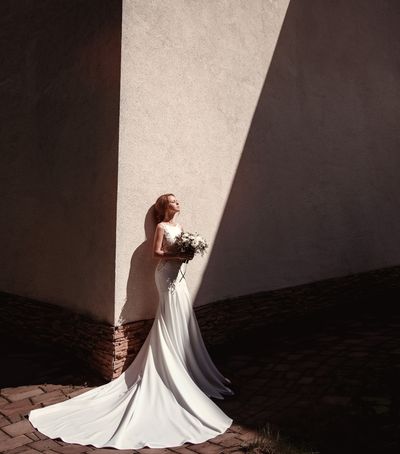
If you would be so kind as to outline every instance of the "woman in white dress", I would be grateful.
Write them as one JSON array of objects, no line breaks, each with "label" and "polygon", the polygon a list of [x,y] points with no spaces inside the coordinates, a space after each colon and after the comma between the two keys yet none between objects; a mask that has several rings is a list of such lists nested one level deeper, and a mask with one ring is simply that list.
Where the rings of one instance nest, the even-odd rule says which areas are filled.
[{"label": "woman in white dress", "polygon": [[117,379],[65,401],[30,411],[28,418],[34,427],[51,438],[60,438],[67,442],[98,447],[112,447],[120,449],[138,449],[143,447],[160,448],[180,446],[186,442],[201,443],[226,431],[233,422],[210,398],[221,399],[234,393],[229,387],[230,381],[221,374],[213,363],[205,347],[194,312],[183,269],[193,256],[177,252],[174,243],[182,228],[175,219],[180,210],[179,203],[173,194],[165,194],[159,197],[155,205],[155,211],[158,223],[156,229],[153,247],[154,258],[160,259],[155,272],[155,279],[159,295],[159,304],[153,325],[140,351],[128,368]]}]

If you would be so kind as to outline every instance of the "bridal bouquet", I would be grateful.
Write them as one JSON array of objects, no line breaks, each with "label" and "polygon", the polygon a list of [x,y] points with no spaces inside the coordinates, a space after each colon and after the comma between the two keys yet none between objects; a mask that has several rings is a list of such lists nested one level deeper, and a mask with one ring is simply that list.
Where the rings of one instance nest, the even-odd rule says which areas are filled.
[{"label": "bridal bouquet", "polygon": [[208,244],[206,240],[200,235],[196,233],[183,232],[176,237],[175,243],[177,247],[180,252],[189,253],[200,254],[203,256],[206,251]]}]

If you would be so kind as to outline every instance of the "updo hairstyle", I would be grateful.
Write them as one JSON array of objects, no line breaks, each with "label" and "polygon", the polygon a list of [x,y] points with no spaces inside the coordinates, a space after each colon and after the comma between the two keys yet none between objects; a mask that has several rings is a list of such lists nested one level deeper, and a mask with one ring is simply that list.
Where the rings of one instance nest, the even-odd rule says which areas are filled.
[{"label": "updo hairstyle", "polygon": [[169,203],[168,197],[170,196],[174,196],[174,194],[170,193],[166,194],[164,194],[158,197],[157,201],[155,202],[154,209],[155,219],[156,223],[163,221],[166,211],[168,207]]}]

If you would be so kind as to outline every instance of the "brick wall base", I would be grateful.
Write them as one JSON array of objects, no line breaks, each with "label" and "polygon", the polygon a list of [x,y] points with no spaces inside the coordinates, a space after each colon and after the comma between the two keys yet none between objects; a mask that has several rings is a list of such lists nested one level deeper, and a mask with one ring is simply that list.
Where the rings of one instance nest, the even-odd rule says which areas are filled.
[{"label": "brick wall base", "polygon": [[[337,311],[346,310],[348,304],[365,296],[376,295],[377,304],[381,303],[378,295],[386,295],[392,290],[400,290],[400,266],[396,266],[307,284],[220,301],[195,308],[196,314],[206,345],[216,345],[227,341],[239,335],[243,335],[259,326],[265,326],[335,307]],[[137,321],[114,327],[108,324],[91,319],[58,306],[6,293],[0,291],[0,327],[3,334],[13,336],[17,335],[37,344],[56,343],[62,348],[74,353],[105,378],[110,380],[119,376],[129,365],[138,352],[152,325],[154,319]]]}]

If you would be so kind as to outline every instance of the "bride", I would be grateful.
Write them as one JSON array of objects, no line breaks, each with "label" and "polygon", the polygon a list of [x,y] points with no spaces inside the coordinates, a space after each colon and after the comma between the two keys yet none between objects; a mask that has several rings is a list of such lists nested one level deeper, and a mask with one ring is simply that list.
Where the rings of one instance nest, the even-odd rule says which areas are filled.
[{"label": "bride", "polygon": [[155,207],[157,224],[152,252],[159,261],[155,271],[155,279],[159,295],[159,304],[152,327],[141,349],[129,367],[117,378],[105,384],[65,401],[30,411],[28,418],[34,427],[51,438],[59,438],[67,442],[98,447],[112,447],[120,449],[159,448],[180,446],[186,442],[201,443],[226,431],[233,422],[210,398],[221,399],[234,393],[229,387],[230,381],[221,374],[213,363],[207,351],[200,332],[184,276],[183,268],[193,255],[176,252],[175,239],[183,229],[176,221],[176,216],[180,211],[179,202],[173,194],[163,194],[156,200]]}]

